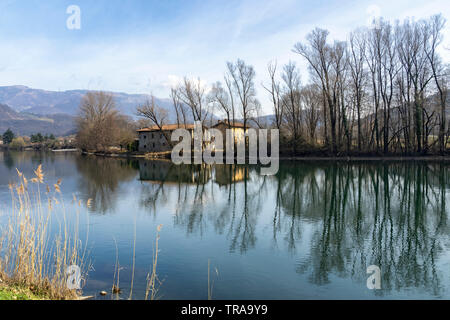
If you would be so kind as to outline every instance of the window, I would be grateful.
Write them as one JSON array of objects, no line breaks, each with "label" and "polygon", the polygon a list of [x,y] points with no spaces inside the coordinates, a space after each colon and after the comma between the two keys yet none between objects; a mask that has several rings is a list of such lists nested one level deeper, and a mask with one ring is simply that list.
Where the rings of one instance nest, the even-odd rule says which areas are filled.
[{"label": "window", "polygon": [[146,135],[145,134],[143,138],[146,139]]},{"label": "window", "polygon": [[153,148],[155,148],[155,143],[153,143]]},{"label": "window", "polygon": [[154,138],[154,134],[153,133],[151,134],[152,140]]},{"label": "window", "polygon": [[147,145],[144,145],[144,149],[148,148],[147,147]]}]

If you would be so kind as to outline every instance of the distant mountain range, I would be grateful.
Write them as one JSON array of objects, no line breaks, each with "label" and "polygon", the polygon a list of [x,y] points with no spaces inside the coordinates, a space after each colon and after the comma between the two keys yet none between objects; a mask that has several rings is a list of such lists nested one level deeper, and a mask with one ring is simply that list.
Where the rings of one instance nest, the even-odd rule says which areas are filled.
[{"label": "distant mountain range", "polygon": [[[76,116],[82,98],[89,90],[49,91],[39,89],[35,89],[24,86],[0,86],[0,134],[10,128],[17,134],[24,135],[28,135],[39,132],[44,134],[67,135],[74,133],[75,129],[74,117]],[[118,110],[122,113],[132,117],[136,118],[135,110],[138,105],[144,103],[149,97],[149,95],[141,94],[130,94],[113,92]],[[156,98],[157,103],[161,106],[169,109],[173,105],[169,99],[160,99]]]},{"label": "distant mountain range", "polygon": [[74,117],[66,114],[38,115],[21,112],[22,113],[17,112],[8,106],[0,103],[0,135],[10,127],[16,135],[30,135],[39,132],[43,134],[54,134],[60,136],[64,136],[72,134],[75,132]]},{"label": "distant mountain range", "polygon": [[[9,128],[19,135],[28,135],[40,132],[43,134],[68,135],[75,133],[75,124],[74,120],[77,113],[82,98],[89,90],[47,91],[48,90],[35,89],[24,86],[0,86],[0,134]],[[136,107],[144,103],[150,96],[146,94],[129,94],[118,92],[111,92],[114,96],[116,103],[117,109],[122,113],[136,119]],[[162,107],[168,110],[168,118],[167,122],[176,123],[176,117],[171,100],[155,98],[157,104]],[[259,120],[263,123],[268,123],[273,121],[273,116],[262,116]],[[213,115],[213,119],[219,119]]]},{"label": "distant mountain range", "polygon": [[[50,91],[30,88],[25,86],[0,86],[0,103],[8,105],[16,111],[42,115],[55,114],[63,114],[76,115],[82,98],[89,90]],[[129,94],[117,92],[110,92],[114,95],[118,109],[126,115],[135,116],[135,110],[138,105],[143,103],[148,99],[149,95],[143,94]],[[160,99],[156,98],[157,102],[164,107],[170,107],[172,104],[170,99]]]}]

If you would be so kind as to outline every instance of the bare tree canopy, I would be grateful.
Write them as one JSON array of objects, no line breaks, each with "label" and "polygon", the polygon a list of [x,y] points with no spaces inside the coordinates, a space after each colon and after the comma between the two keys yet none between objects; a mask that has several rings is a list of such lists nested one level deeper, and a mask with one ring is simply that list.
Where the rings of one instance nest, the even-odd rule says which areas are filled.
[{"label": "bare tree canopy", "polygon": [[78,115],[76,119],[77,131],[76,141],[79,147],[85,150],[105,151],[112,146],[125,146],[135,140],[135,128],[132,124],[132,121],[118,112],[113,95],[109,93],[101,92],[88,92],[82,99],[80,106]]}]

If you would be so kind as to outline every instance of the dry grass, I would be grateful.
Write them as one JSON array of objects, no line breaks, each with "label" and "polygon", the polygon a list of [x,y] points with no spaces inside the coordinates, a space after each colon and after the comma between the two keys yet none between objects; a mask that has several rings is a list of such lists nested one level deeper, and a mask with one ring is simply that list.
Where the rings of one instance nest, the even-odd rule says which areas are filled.
[{"label": "dry grass", "polygon": [[150,300],[154,300],[157,298],[157,294],[160,283],[161,284],[157,276],[157,266],[159,247],[158,248],[159,242],[159,238],[160,238],[159,234],[161,230],[162,226],[163,225],[159,225],[157,228],[157,232],[154,251],[152,264],[152,268],[151,272],[148,273],[147,278],[147,283],[145,296],[145,300],[149,300],[148,299],[150,295]]},{"label": "dry grass", "polygon": [[18,183],[9,185],[12,201],[11,212],[6,212],[9,217],[8,223],[2,229],[0,233],[0,274],[11,285],[29,288],[34,294],[43,295],[49,299],[78,299],[81,290],[69,289],[66,271],[69,266],[76,265],[81,269],[81,280],[85,279],[88,267],[86,260],[86,246],[82,246],[79,237],[79,210],[81,203],[74,195],[75,211],[69,214],[66,210],[61,192],[61,179],[51,187],[45,184],[43,171],[41,165],[36,170],[33,177],[29,180],[17,169]]},{"label": "dry grass", "polygon": [[[210,263],[210,259],[208,259],[208,300],[212,300],[213,298],[213,292],[214,284],[214,280],[211,279],[211,275],[210,268],[211,270]],[[219,276],[219,272],[217,268],[214,268],[215,273],[217,277]]]}]

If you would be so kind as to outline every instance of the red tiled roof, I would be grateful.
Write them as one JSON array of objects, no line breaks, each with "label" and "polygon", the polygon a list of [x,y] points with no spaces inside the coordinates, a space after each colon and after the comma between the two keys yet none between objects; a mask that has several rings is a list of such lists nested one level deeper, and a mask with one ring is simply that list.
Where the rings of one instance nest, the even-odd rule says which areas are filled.
[{"label": "red tiled roof", "polygon": [[[181,124],[180,125],[174,124],[169,124],[167,125],[163,125],[162,128],[163,131],[174,131],[174,130],[182,128],[183,129],[194,129],[194,124],[185,124],[187,125]],[[145,132],[160,131],[159,127],[157,126],[151,126],[153,127],[143,128],[136,131],[138,132]]]},{"label": "red tiled roof", "polygon": [[[243,128],[244,126],[244,124],[240,122],[236,122],[236,121],[230,126],[232,127],[239,128]],[[227,126],[229,126],[229,122],[226,120],[219,120],[218,123],[213,126],[214,127],[219,126],[217,125],[223,124]],[[249,127],[247,124],[247,128]]]}]

